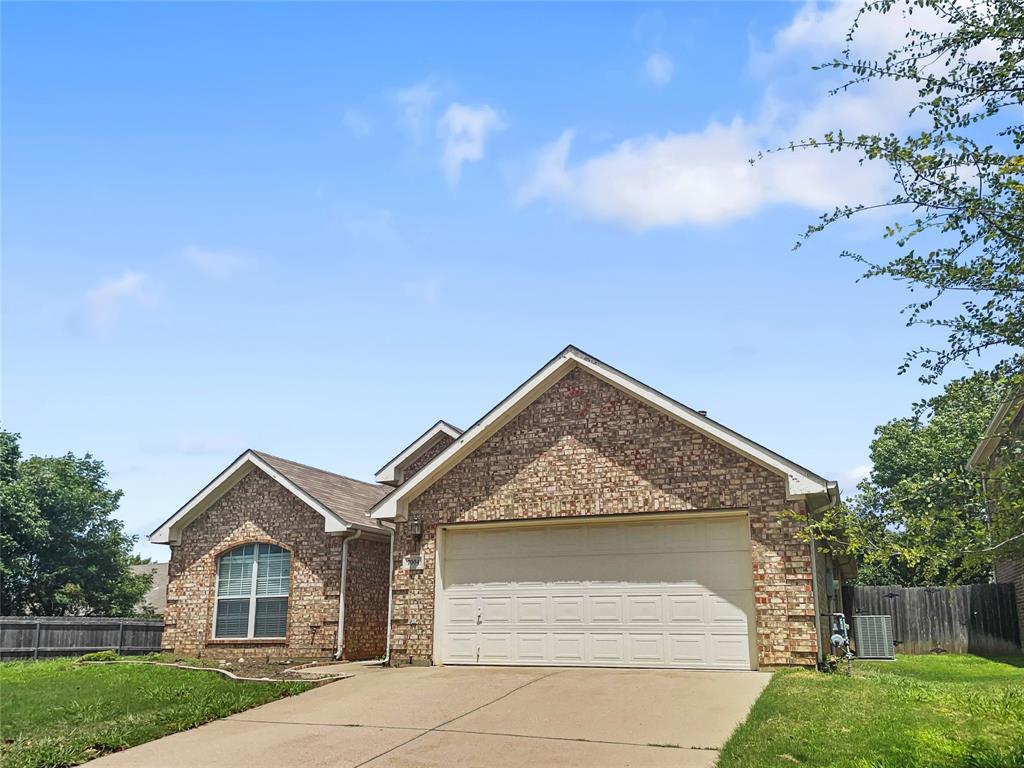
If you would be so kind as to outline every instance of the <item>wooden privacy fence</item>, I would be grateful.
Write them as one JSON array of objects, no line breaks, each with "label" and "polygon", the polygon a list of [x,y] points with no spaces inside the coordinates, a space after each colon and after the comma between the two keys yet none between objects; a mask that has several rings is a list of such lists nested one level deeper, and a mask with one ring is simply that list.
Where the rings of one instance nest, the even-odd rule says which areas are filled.
[{"label": "wooden privacy fence", "polygon": [[75,655],[102,650],[113,650],[126,655],[154,652],[160,649],[164,621],[123,618],[71,617],[16,617],[2,616],[0,620],[0,660],[38,658]]},{"label": "wooden privacy fence", "polygon": [[982,655],[1016,654],[1021,652],[1021,640],[1013,584],[980,584],[949,587],[843,586],[843,600],[847,615],[892,615],[897,653],[924,654],[936,652],[971,653]]}]

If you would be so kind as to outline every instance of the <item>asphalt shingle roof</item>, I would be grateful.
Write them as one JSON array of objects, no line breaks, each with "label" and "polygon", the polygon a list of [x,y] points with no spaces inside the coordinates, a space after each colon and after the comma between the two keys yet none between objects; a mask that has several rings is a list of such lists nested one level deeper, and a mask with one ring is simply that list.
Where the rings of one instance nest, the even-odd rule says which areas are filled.
[{"label": "asphalt shingle roof", "polygon": [[273,468],[344,521],[362,526],[381,527],[379,523],[368,515],[369,508],[394,489],[382,485],[357,480],[258,451],[252,451]]}]

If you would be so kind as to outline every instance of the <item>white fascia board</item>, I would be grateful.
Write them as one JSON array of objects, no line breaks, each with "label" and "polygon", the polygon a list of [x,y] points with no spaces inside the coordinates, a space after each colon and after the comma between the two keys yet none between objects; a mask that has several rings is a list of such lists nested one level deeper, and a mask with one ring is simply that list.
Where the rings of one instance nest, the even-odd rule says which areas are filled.
[{"label": "white fascia board", "polygon": [[380,519],[405,519],[407,505],[434,482],[570,371],[579,367],[773,472],[782,476],[786,481],[787,499],[801,498],[817,494],[831,495],[837,492],[836,483],[823,478],[767,449],[573,347],[568,347],[455,441],[407,483],[379,502],[371,509],[371,516]]},{"label": "white fascia board", "polygon": [[462,435],[461,431],[443,421],[438,421],[405,449],[390,461],[375,474],[375,479],[381,483],[392,483],[399,482],[398,468],[414,456],[440,434],[445,434],[455,439]]},{"label": "white fascia board", "polygon": [[[149,536],[150,543],[180,544],[181,532],[191,522],[232,488],[254,468],[259,468],[300,500],[322,515],[325,520],[325,532],[343,532],[353,527],[343,521],[317,500],[297,486],[249,449],[244,453]],[[372,526],[368,526],[368,530],[378,530]]]}]

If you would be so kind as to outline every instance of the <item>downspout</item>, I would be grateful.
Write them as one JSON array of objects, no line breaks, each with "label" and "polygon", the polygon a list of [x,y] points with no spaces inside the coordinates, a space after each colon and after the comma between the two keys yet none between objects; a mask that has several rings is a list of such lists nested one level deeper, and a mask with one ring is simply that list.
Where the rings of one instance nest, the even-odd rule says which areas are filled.
[{"label": "downspout", "polygon": [[350,542],[360,537],[363,533],[362,529],[357,529],[353,535],[349,536],[344,539],[342,548],[341,571],[339,602],[339,611],[337,637],[337,647],[334,656],[335,660],[341,660],[343,655],[344,641],[345,599],[347,583],[348,558],[349,546]]}]

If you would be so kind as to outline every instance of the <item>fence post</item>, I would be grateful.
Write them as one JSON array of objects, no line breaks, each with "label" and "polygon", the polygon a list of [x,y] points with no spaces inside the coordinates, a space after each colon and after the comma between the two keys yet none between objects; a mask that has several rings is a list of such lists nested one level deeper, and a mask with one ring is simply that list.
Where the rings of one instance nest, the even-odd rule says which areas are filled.
[{"label": "fence post", "polygon": [[119,619],[117,650],[118,655],[120,655],[123,643],[123,637],[124,623],[123,619]]},{"label": "fence post", "polygon": [[41,622],[37,620],[35,623],[34,633],[33,648],[33,659],[38,659],[38,655],[40,635]]}]

